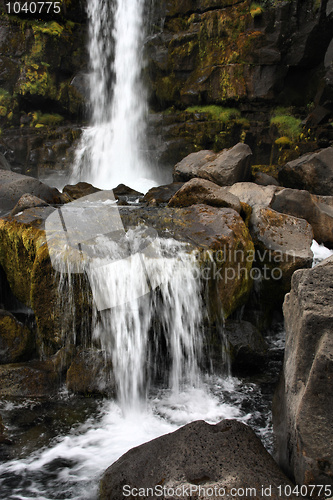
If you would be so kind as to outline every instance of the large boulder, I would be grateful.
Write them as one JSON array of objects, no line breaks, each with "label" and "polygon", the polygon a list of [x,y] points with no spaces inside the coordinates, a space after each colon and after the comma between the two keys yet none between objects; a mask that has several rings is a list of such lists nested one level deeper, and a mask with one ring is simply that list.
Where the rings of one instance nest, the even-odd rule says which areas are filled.
[{"label": "large boulder", "polygon": [[13,209],[11,210],[10,215],[14,216],[15,215],[29,208],[48,206],[48,203],[41,199],[33,195],[29,194],[23,194]]},{"label": "large boulder", "polygon": [[[158,498],[171,500],[192,498],[205,499],[210,498],[214,500],[232,498],[238,499],[249,498],[259,498],[284,499],[289,498],[283,493],[285,485],[292,485],[279,469],[273,459],[264,448],[259,439],[249,427],[235,420],[225,420],[215,425],[211,425],[202,421],[193,422],[170,434],[165,435],[133,449],[128,452],[106,470],[100,484],[100,500],[118,500],[125,495],[132,499],[139,493],[141,498]],[[279,497],[279,486],[282,492]]]},{"label": "large boulder", "polygon": [[249,146],[242,143],[238,143],[234,147],[224,150],[217,154],[210,151],[201,151],[190,155],[177,164],[174,169],[174,181],[187,181],[194,177],[199,177],[215,183],[221,186],[232,185],[237,182],[248,181],[251,176],[251,164],[252,152]]},{"label": "large boulder", "polygon": [[24,194],[29,194],[41,199],[45,202],[51,204],[61,204],[65,201],[63,195],[55,188],[51,188],[37,179],[5,170],[0,170],[0,214],[8,212],[12,210]]},{"label": "large boulder", "polygon": [[63,193],[67,194],[70,198],[71,200],[75,200],[80,198],[97,192],[101,190],[100,189],[93,186],[93,185],[86,182],[79,182],[74,185],[69,184],[65,185],[63,189]]},{"label": "large boulder", "polygon": [[228,316],[246,301],[252,286],[252,281],[250,277],[254,247],[247,227],[238,213],[232,209],[212,207],[204,204],[200,204],[185,208],[141,208],[137,210],[120,207],[121,218],[125,228],[134,227],[138,224],[144,224],[155,229],[161,237],[171,237],[189,244],[189,249],[197,253],[200,269],[200,276],[210,289],[209,298],[209,307],[216,313],[222,309],[226,317]]},{"label": "large boulder", "polygon": [[6,311],[0,310],[0,364],[14,363],[26,359],[33,352],[34,344],[32,333],[29,329],[22,324],[10,313]]},{"label": "large boulder", "polygon": [[306,220],[279,213],[269,208],[258,206],[253,208],[250,220],[250,231],[256,250],[252,271],[254,279],[258,279],[263,289],[262,298],[264,306],[268,308],[274,305],[282,304],[284,296],[290,289],[291,277],[295,270],[305,267],[311,267],[313,256],[311,249],[313,234],[311,227]]},{"label": "large boulder", "polygon": [[327,244],[331,246],[333,243],[333,211],[332,200],[328,200],[329,197],[320,197],[326,200],[324,202],[314,195],[311,195],[308,191],[287,188],[276,192],[270,206],[278,212],[283,213],[307,220],[312,226],[314,237],[317,242]]},{"label": "large boulder", "polygon": [[333,147],[329,147],[316,153],[308,153],[295,160],[288,163],[279,171],[279,180],[283,186],[298,189],[302,189],[307,190],[311,193],[321,195],[333,196]]},{"label": "large boulder", "polygon": [[182,186],[174,195],[169,202],[168,207],[185,207],[201,203],[217,207],[231,208],[239,213],[241,210],[241,205],[239,200],[237,197],[230,193],[227,187],[221,187],[212,182],[203,179],[193,178]]},{"label": "large boulder", "polygon": [[[333,474],[333,405],[332,392],[333,370],[333,305],[333,263],[331,258],[309,270],[299,270],[293,274],[291,292],[285,297],[284,308],[286,340],[283,374],[273,403],[273,419],[277,458],[279,463],[289,475],[294,477],[296,482],[301,485],[324,485],[320,495],[317,487],[312,496],[322,498],[332,496]],[[329,491],[324,491],[326,485]]]}]

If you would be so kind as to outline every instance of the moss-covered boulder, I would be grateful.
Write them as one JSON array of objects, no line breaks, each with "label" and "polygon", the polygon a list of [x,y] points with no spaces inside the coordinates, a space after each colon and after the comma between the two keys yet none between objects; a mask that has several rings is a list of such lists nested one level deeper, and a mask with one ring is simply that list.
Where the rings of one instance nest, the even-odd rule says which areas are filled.
[{"label": "moss-covered boulder", "polygon": [[227,187],[221,187],[205,179],[193,178],[182,186],[174,195],[169,202],[167,206],[174,207],[184,207],[203,203],[212,206],[224,208],[231,208],[240,214],[241,210],[241,205],[239,199],[230,193]]}]

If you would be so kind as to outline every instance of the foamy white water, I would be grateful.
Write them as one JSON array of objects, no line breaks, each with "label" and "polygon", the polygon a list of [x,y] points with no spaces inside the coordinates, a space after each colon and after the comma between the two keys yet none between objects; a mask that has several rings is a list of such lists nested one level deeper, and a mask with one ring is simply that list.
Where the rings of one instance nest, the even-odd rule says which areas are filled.
[{"label": "foamy white water", "polygon": [[[245,422],[249,421],[250,415],[239,410],[235,401],[229,402],[223,400],[229,395],[244,397],[237,392],[242,385],[237,379],[216,379],[207,379],[199,388],[185,387],[178,393],[169,390],[165,390],[150,397],[145,410],[133,411],[125,416],[118,403],[105,401],[102,405],[99,418],[89,419],[82,425],[74,429],[66,436],[60,437],[50,446],[25,459],[20,459],[0,465],[0,497],[8,500],[27,499],[49,500],[57,498],[80,500],[96,500],[99,479],[108,466],[130,449],[150,440],[175,430],[179,427],[195,420],[203,419],[210,423],[215,423],[226,418],[236,418]],[[15,485],[10,491],[5,486],[9,476]]]},{"label": "foamy white water", "polygon": [[113,2],[106,0],[88,0],[87,9],[89,24],[89,47],[90,69],[89,81],[92,116],[91,126],[84,131],[76,154],[72,177],[72,182],[84,180],[104,189],[114,188],[120,183],[124,183],[144,193],[151,187],[157,184],[152,176],[145,153],[147,102],[146,93],[141,80],[141,74],[143,66],[143,42],[145,33],[144,14],[144,0],[117,0]]},{"label": "foamy white water", "polygon": [[333,250],[331,250],[326,247],[322,244],[318,244],[316,240],[312,241],[311,249],[313,253],[313,266],[317,264],[327,258],[333,255]]}]

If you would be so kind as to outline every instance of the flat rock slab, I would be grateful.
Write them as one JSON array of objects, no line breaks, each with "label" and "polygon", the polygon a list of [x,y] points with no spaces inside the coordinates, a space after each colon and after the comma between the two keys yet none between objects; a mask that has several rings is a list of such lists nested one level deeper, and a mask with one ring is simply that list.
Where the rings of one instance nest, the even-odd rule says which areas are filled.
[{"label": "flat rock slab", "polygon": [[[101,481],[100,496],[101,500],[118,500],[124,497],[124,493],[133,488],[137,488],[136,492],[141,492],[140,498],[154,500],[160,498],[166,500],[187,500],[191,498],[220,500],[230,498],[240,499],[255,498],[287,499],[283,492],[284,485],[291,484],[265,449],[259,439],[249,427],[235,420],[226,420],[213,426],[203,421],[197,421],[189,424],[170,434],[163,436],[131,450],[124,455],[105,472]],[[282,495],[279,497],[279,485],[282,489]],[[269,488],[264,495],[264,489]],[[292,494],[289,498],[295,498]]]}]

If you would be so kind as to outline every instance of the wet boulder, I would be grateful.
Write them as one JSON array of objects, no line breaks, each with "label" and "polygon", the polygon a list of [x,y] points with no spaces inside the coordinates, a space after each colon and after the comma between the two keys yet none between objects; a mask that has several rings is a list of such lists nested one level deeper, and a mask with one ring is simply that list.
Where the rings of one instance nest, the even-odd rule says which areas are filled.
[{"label": "wet boulder", "polygon": [[[214,499],[241,498],[258,498],[287,499],[284,493],[279,498],[278,491],[279,486],[291,485],[250,427],[235,420],[225,420],[215,425],[211,425],[203,421],[198,421],[188,424],[174,432],[160,437],[130,450],[106,470],[100,482],[100,500],[118,500],[129,493],[126,488],[137,488],[133,492],[142,492],[142,498],[180,499],[193,498],[203,499],[210,498]],[[147,493],[149,487],[153,493]],[[129,497],[133,498],[130,490]]]},{"label": "wet boulder", "polygon": [[307,190],[311,193],[321,195],[333,195],[333,147],[329,147],[316,153],[308,153],[295,160],[288,163],[279,171],[279,180],[282,185],[290,188]]},{"label": "wet boulder", "polygon": [[[286,340],[283,373],[273,401],[273,424],[278,462],[288,475],[293,476],[298,484],[309,485],[324,485],[320,497],[331,496],[333,471],[333,404],[332,393],[333,371],[333,339],[332,335],[333,321],[333,290],[332,286],[333,276],[333,263],[331,258],[311,269],[299,270],[293,274],[291,292],[286,296],[283,308],[285,320]],[[319,490],[315,489],[312,498],[318,498]],[[325,484],[331,491],[325,494]]]},{"label": "wet boulder", "polygon": [[50,257],[44,229],[45,220],[55,209],[51,207],[38,207],[25,210],[22,214],[11,217],[0,219],[0,263],[5,273],[12,292],[19,301],[34,311],[36,323],[36,335],[35,340],[37,351],[46,355],[52,355],[63,346],[64,338],[69,332],[74,332],[79,344],[84,331],[89,330],[91,308],[89,298],[89,288],[83,275],[75,274],[69,282],[65,268],[63,276],[53,268]]},{"label": "wet boulder", "polygon": [[34,339],[31,331],[17,320],[12,314],[6,311],[0,310],[0,364],[14,363],[28,358],[30,354],[32,354],[34,346]]},{"label": "wet boulder", "polygon": [[257,328],[248,321],[227,320],[225,324],[225,333],[227,345],[227,349],[231,360],[232,368],[238,372],[253,372],[262,371],[264,367],[265,358],[267,354],[267,344]]},{"label": "wet boulder", "polygon": [[74,358],[67,372],[66,381],[66,385],[68,390],[77,394],[87,395],[96,394],[100,394],[110,396],[115,394],[115,381],[112,372],[112,367],[111,362],[106,361],[105,353],[91,348],[92,349],[80,349]]},{"label": "wet boulder", "polygon": [[210,181],[222,186],[232,185],[237,182],[246,181],[250,180],[251,174],[251,164],[252,152],[249,146],[242,143],[238,143],[233,147],[229,149],[225,149],[219,153],[215,154],[211,151],[201,151],[197,153],[193,153],[184,159],[174,167],[174,181],[187,181],[194,177],[202,178]]},{"label": "wet boulder", "polygon": [[28,363],[20,363],[0,365],[0,397],[49,397],[55,394],[58,390],[60,381],[57,373],[54,369],[52,361],[32,361]]},{"label": "wet boulder", "polygon": [[120,207],[121,218],[125,228],[142,224],[155,229],[161,237],[172,238],[188,244],[188,250],[196,253],[199,266],[200,277],[209,289],[209,297],[208,304],[214,317],[223,310],[226,317],[246,301],[252,286],[250,275],[254,251],[253,243],[247,227],[243,220],[237,212],[229,208],[220,208],[209,206],[205,204],[199,204],[184,208],[141,208],[137,210]]},{"label": "wet boulder", "polygon": [[13,209],[9,214],[13,216],[29,208],[34,208],[39,207],[48,206],[48,203],[41,199],[33,195],[29,194],[23,194]]},{"label": "wet boulder", "polygon": [[237,197],[230,193],[227,187],[221,187],[214,183],[203,179],[193,178],[181,187],[170,200],[168,206],[171,207],[185,207],[201,203],[216,207],[227,208],[231,208],[239,213],[241,210],[241,205],[239,200]]},{"label": "wet boulder", "polygon": [[64,186],[63,191],[63,193],[67,194],[70,198],[71,200],[75,200],[80,198],[97,192],[101,190],[100,189],[93,186],[93,185],[86,182],[78,182],[77,184],[73,185],[67,184],[69,185]]},{"label": "wet boulder", "polygon": [[147,202],[149,206],[157,206],[161,205],[166,204],[173,198],[176,192],[183,186],[184,182],[173,182],[173,183],[161,186],[151,188],[146,194],[143,199],[143,201]]}]

